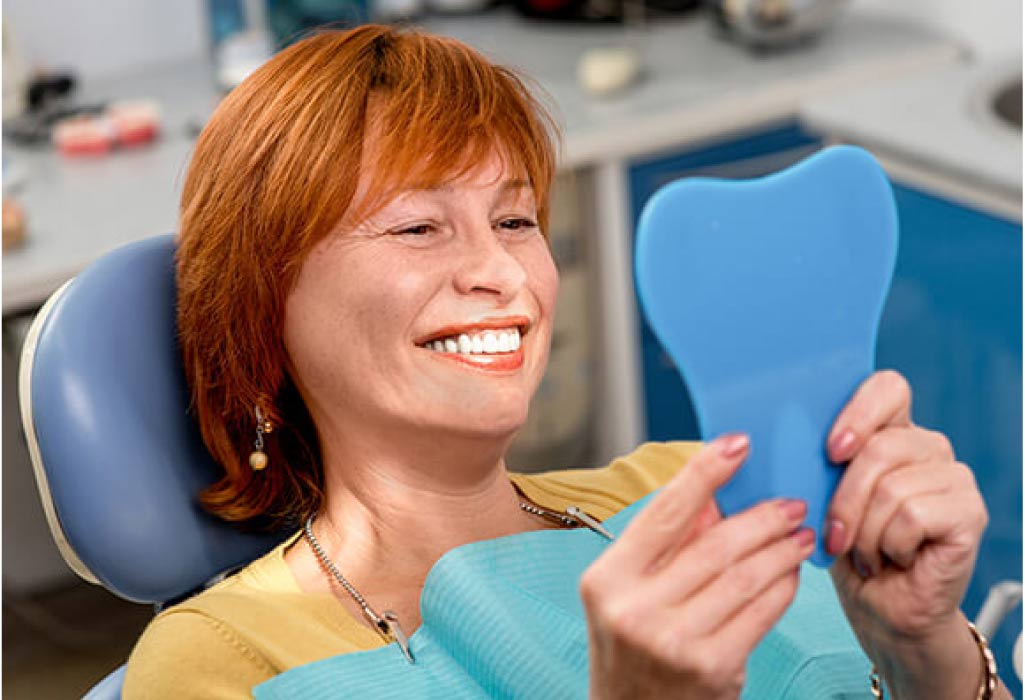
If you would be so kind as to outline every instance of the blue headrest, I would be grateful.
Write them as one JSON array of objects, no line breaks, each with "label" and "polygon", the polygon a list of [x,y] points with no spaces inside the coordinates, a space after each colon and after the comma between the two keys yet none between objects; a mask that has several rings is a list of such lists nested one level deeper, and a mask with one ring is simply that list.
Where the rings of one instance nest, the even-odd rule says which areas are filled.
[{"label": "blue headrest", "polygon": [[51,530],[68,563],[85,579],[100,583],[123,598],[141,602],[163,602],[176,599],[198,588],[219,573],[256,558],[281,540],[281,536],[244,534],[204,512],[197,504],[196,495],[222,473],[203,446],[198,428],[187,412],[188,398],[176,336],[175,312],[174,239],[168,234],[121,247],[95,262],[52,297],[34,322],[23,352],[20,383],[23,419],[38,482]]}]

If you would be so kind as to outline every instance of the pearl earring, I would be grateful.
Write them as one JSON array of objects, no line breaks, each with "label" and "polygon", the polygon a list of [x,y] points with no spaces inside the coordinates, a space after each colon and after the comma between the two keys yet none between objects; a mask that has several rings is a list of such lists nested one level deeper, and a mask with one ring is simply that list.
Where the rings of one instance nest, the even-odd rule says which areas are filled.
[{"label": "pearl earring", "polygon": [[272,422],[264,417],[261,407],[255,406],[256,426],[256,439],[254,442],[254,450],[249,456],[249,464],[254,471],[259,471],[264,469],[268,463],[268,459],[267,455],[264,451],[264,435],[272,432],[273,428]]}]

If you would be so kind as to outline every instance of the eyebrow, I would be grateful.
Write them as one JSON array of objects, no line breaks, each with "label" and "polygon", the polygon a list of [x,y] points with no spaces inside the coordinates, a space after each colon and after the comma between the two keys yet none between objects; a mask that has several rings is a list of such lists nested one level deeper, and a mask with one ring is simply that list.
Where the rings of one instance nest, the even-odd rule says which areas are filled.
[{"label": "eyebrow", "polygon": [[[502,182],[500,186],[502,194],[515,190],[524,189],[533,189],[531,183],[524,179],[510,179]],[[444,184],[428,186],[415,184],[408,188],[407,192],[442,192],[451,191],[453,184],[448,183]]]}]

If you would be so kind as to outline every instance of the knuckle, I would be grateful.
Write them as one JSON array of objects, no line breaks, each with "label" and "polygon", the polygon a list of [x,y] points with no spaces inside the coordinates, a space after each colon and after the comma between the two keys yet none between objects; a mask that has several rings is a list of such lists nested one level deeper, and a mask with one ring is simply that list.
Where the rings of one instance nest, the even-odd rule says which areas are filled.
[{"label": "knuckle", "polygon": [[876,487],[874,498],[877,506],[888,507],[900,501],[902,497],[902,488],[901,481],[894,472],[885,474],[881,477]]},{"label": "knuckle", "polygon": [[747,567],[737,567],[731,574],[729,580],[730,585],[741,597],[745,601],[749,601],[755,597],[759,587],[759,577]]},{"label": "knuckle", "polygon": [[590,608],[599,606],[603,600],[605,588],[602,584],[603,577],[599,569],[595,564],[586,569],[580,579],[578,588],[582,601],[586,607]]},{"label": "knuckle", "polygon": [[875,433],[868,438],[862,450],[863,457],[869,461],[870,465],[876,469],[882,468],[885,464],[889,462],[894,451],[893,440],[893,435],[887,431],[881,431]]},{"label": "knuckle", "polygon": [[930,440],[934,443],[937,453],[947,456],[953,457],[954,453],[954,448],[948,436],[942,432],[938,431],[930,430],[925,432],[927,432]]},{"label": "knuckle", "polygon": [[917,500],[911,499],[903,502],[898,508],[897,515],[903,525],[915,528],[922,528],[927,521],[927,513],[925,508]]},{"label": "knuckle", "polygon": [[633,602],[621,601],[615,604],[606,606],[598,621],[610,636],[619,643],[634,647],[641,647],[645,642],[644,635],[646,612]]},{"label": "knuckle", "polygon": [[904,400],[910,401],[911,395],[911,387],[907,380],[902,374],[895,370],[887,369],[877,373],[878,379],[882,386],[890,392]]},{"label": "knuckle", "polygon": [[978,492],[978,488],[974,470],[967,464],[960,462],[954,462],[952,466],[958,477],[962,482],[964,488]]}]

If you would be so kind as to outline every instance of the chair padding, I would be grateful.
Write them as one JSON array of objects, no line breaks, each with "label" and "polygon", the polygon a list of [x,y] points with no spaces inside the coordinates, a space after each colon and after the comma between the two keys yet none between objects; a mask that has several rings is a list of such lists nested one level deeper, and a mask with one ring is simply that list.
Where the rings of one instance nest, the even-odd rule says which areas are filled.
[{"label": "chair padding", "polygon": [[104,256],[68,284],[50,305],[23,357],[22,399],[31,424],[27,428],[42,494],[52,500],[56,540],[65,539],[81,566],[112,592],[135,602],[161,602],[179,598],[225,570],[254,559],[282,537],[243,534],[202,511],[195,500],[199,491],[217,478],[220,471],[204,447],[197,427],[187,411],[188,399],[176,336],[175,312],[174,241],[169,234],[127,245]]}]

